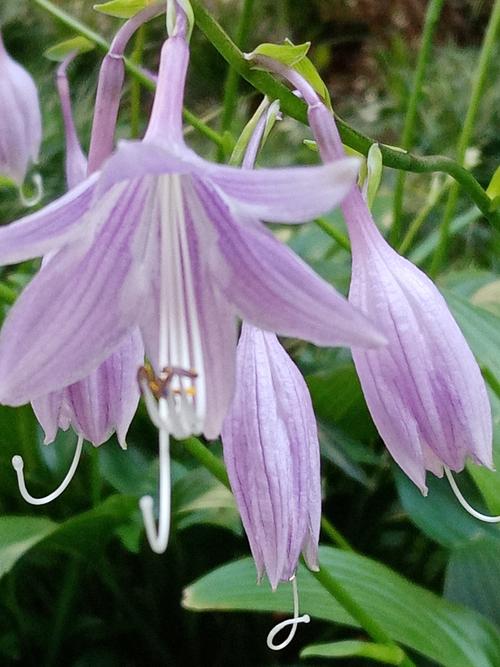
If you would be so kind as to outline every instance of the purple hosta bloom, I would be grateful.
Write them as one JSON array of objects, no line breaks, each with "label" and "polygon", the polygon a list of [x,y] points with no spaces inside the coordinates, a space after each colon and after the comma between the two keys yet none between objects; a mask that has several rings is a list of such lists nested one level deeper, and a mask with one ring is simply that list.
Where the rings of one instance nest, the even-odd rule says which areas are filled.
[{"label": "purple hosta bloom", "polygon": [[21,187],[27,171],[29,163],[37,161],[41,140],[41,116],[37,90],[33,80],[26,70],[11,58],[5,49],[0,32],[0,176],[6,176]]},{"label": "purple hosta bloom", "polygon": [[137,369],[143,364],[144,356],[142,341],[138,329],[128,335],[113,354],[98,366],[90,375],[69,386],[33,400],[32,404],[37,418],[45,432],[45,443],[54,442],[58,427],[65,430],[70,426],[86,440],[97,446],[107,441],[115,431],[121,447],[126,449],[126,435],[138,405],[139,393],[137,382]]},{"label": "purple hosta bloom", "polygon": [[320,458],[316,423],[309,393],[303,377],[273,333],[262,331],[244,322],[237,352],[236,387],[232,405],[224,423],[222,434],[225,460],[232,489],[235,496],[256,565],[259,579],[266,573],[273,589],[282,581],[288,581],[294,576],[301,551],[310,569],[318,569],[317,554],[321,513]]},{"label": "purple hosta bloom", "polygon": [[[434,283],[421,271],[389,246],[378,230],[359,188],[354,187],[343,202],[342,208],[352,242],[352,278],[349,301],[377,323],[389,342],[387,346],[369,350],[353,345],[353,357],[367,403],[374,421],[392,456],[411,479],[426,493],[426,470],[442,477],[443,469],[462,470],[468,457],[478,464],[492,467],[492,429],[490,405],[481,372],[465,339]],[[326,163],[344,156],[344,150],[332,115],[308,84],[294,72],[283,72],[282,66],[276,66],[303,94],[309,105],[309,120],[323,159]]]},{"label": "purple hosta bloom", "polygon": [[357,164],[351,158],[321,167],[247,171],[206,163],[183,144],[181,110],[188,51],[184,38],[174,36],[164,45],[155,105],[145,142],[125,142],[103,168],[57,202],[15,224],[0,229],[1,262],[17,261],[58,249],[57,261],[51,261],[28,285],[7,318],[0,336],[0,400],[15,406],[69,385],[90,373],[113,352],[133,326],[140,326],[148,355],[158,375],[172,368],[195,371],[196,378],[174,373],[165,398],[169,409],[161,419],[178,438],[202,430],[210,439],[218,435],[232,393],[236,339],[235,318],[237,313],[258,325],[323,345],[354,344],[360,346],[378,344],[382,339],[372,324],[264,228],[259,219],[299,222],[329,210],[342,199],[354,180]]},{"label": "purple hosta bloom", "polygon": [[[14,456],[12,462],[17,475],[20,493],[27,502],[37,505],[45,504],[57,498],[67,487],[76,471],[82,451],[83,441],[87,440],[97,446],[101,445],[116,431],[120,446],[126,448],[126,434],[139,402],[139,391],[136,380],[137,368],[143,363],[144,351],[140,332],[136,329],[129,333],[113,353],[87,376],[73,384],[33,399],[32,404],[35,414],[45,432],[45,444],[53,443],[59,428],[66,430],[71,426],[78,435],[78,439],[73,460],[65,478],[55,491],[42,498],[34,498],[27,489],[24,478],[24,462],[21,456]],[[66,155],[65,164],[67,186],[74,187],[84,179],[87,169],[87,161],[77,136],[72,115],[67,69],[75,54],[70,54],[57,70],[57,86],[64,120]],[[43,259],[41,271],[45,270],[49,261],[58,262],[58,251],[47,254]]]}]

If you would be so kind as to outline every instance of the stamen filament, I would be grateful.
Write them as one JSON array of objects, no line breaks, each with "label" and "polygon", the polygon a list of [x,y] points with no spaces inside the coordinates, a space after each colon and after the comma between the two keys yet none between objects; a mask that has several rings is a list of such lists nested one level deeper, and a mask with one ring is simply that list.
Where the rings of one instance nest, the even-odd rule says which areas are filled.
[{"label": "stamen filament", "polygon": [[29,493],[26,487],[23,470],[24,466],[23,458],[16,454],[12,459],[12,464],[16,472],[19,490],[21,495],[26,502],[33,505],[42,505],[47,504],[54,500],[62,494],[73,478],[79,463],[83,445],[83,437],[79,435],[74,456],[68,472],[58,488],[48,495],[41,498],[35,498]]},{"label": "stamen filament", "polygon": [[[147,538],[151,548],[156,553],[161,554],[165,552],[169,540],[170,524],[170,499],[171,495],[170,480],[169,432],[164,428],[160,428],[159,433],[159,510],[158,531],[156,527],[153,508],[154,504],[153,497],[148,495],[141,498],[139,503],[142,514]],[[166,400],[162,398],[159,402],[159,407],[160,419],[165,419],[167,408]]]},{"label": "stamen filament", "polygon": [[444,470],[450,485],[455,495],[459,502],[466,511],[474,517],[481,521],[488,523],[500,523],[500,516],[491,516],[482,514],[476,510],[466,501],[458,487],[450,469],[445,466]]},{"label": "stamen filament", "polygon": [[[293,597],[294,615],[292,619],[288,619],[277,624],[273,628],[269,633],[267,637],[267,645],[269,649],[276,651],[282,650],[290,644],[296,633],[298,623],[310,623],[310,616],[306,614],[302,616],[299,616],[299,601],[297,583],[295,575],[290,579],[292,585]],[[289,633],[286,639],[279,644],[274,644],[274,639],[279,632],[290,625],[291,627]]]}]

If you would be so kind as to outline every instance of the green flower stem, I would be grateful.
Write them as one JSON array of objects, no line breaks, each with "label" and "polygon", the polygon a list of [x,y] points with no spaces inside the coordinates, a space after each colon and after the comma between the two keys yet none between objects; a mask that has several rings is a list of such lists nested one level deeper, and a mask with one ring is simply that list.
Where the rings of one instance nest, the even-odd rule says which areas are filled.
[{"label": "green flower stem", "polygon": [[428,216],[451,186],[454,182],[450,179],[447,180],[434,197],[432,197],[424,206],[409,226],[407,231],[400,244],[398,250],[400,254],[405,255],[410,249],[414,240]]},{"label": "green flower stem", "polygon": [[[139,137],[141,112],[141,82],[134,77],[131,84],[130,97],[130,134],[133,139]],[[134,49],[130,60],[136,65],[140,65],[142,61],[145,40],[146,26],[144,25],[140,27],[135,39]]]},{"label": "green flower stem", "polygon": [[[326,570],[321,569],[317,572],[311,572],[317,580],[361,626],[371,638],[377,642],[392,646],[397,646],[372,617],[360,607],[347,590]],[[223,462],[206,447],[199,439],[192,437],[182,441],[182,445],[225,486],[230,489],[228,477]],[[331,540],[343,549],[353,551],[352,547],[348,542],[326,519],[322,519],[322,531],[329,536]],[[406,656],[400,664],[404,667],[415,667],[414,663]]]},{"label": "green flower stem", "polygon": [[332,543],[337,545],[340,548],[346,551],[354,552],[353,548],[347,540],[324,515],[321,520],[321,528],[324,534],[329,538]]},{"label": "green flower stem", "polygon": [[333,239],[334,239],[337,244],[349,252],[351,252],[351,247],[350,242],[347,236],[340,231],[335,228],[332,224],[323,218],[319,218],[314,221],[321,229]]},{"label": "green flower stem", "polygon": [[[207,38],[230,65],[239,72],[241,76],[272,100],[279,99],[282,112],[307,125],[307,111],[305,103],[294,95],[289,88],[279,82],[269,73],[253,69],[240,50],[232,41],[227,34],[204,7],[201,0],[192,0],[191,4],[193,8],[197,24]],[[379,143],[384,165],[393,168],[416,173],[444,172],[453,177],[464,189],[491,223],[500,229],[500,212],[490,210],[491,201],[485,191],[467,169],[451,159],[444,156],[436,156],[418,157],[400,149],[396,149]],[[337,123],[343,142],[366,156],[374,140],[362,134],[337,117]]]},{"label": "green flower stem", "polygon": [[[422,86],[427,68],[434,36],[439,20],[444,2],[444,0],[430,0],[427,8],[415,73],[413,80],[404,123],[401,145],[406,150],[411,149],[414,139],[418,105],[421,97]],[[398,175],[394,194],[393,217],[390,239],[393,245],[397,245],[401,235],[401,231],[403,207],[403,199],[406,173],[402,170]]]},{"label": "green flower stem", "polygon": [[[85,37],[95,44],[102,52],[107,53],[110,45],[103,37],[78,20],[73,17],[49,0],[35,0],[33,1],[56,18],[62,23],[77,33]],[[186,108],[184,108],[183,113],[185,121],[218,146],[223,146],[224,142],[221,136]],[[126,58],[124,60],[127,71],[148,90],[155,90],[155,83],[144,73],[140,67],[130,59]]]},{"label": "green flower stem", "polygon": [[[318,572],[311,572],[316,579],[341,605],[360,625],[374,641],[391,647],[399,648],[381,626],[355,601],[342,584],[327,571],[321,568]],[[403,667],[416,667],[411,659],[406,654],[399,664]]]},{"label": "green flower stem", "polygon": [[191,437],[182,441],[183,447],[195,458],[225,486],[230,490],[230,485],[229,480],[224,463],[222,462],[220,458],[211,452],[209,448],[201,442],[198,438]]},{"label": "green flower stem", "polygon": [[[495,0],[495,2],[485,34],[477,66],[474,75],[471,95],[468,108],[457,145],[456,158],[459,165],[463,165],[467,148],[469,147],[473,132],[475,122],[479,109],[483,92],[487,81],[488,70],[495,50],[500,22],[500,0]],[[440,238],[430,269],[431,275],[435,275],[440,269],[447,253],[450,235],[450,227],[456,208],[459,192],[459,184],[455,183],[449,193],[440,229]]]},{"label": "green flower stem", "polygon": [[[236,110],[238,98],[238,86],[240,78],[239,71],[229,65],[226,79],[224,87],[224,95],[221,125],[222,134],[230,130],[233,118]],[[244,49],[246,45],[250,29],[251,18],[255,0],[244,0],[237,29],[235,42],[240,48]],[[218,156],[221,160],[225,158],[223,147],[219,147],[219,151]]]}]

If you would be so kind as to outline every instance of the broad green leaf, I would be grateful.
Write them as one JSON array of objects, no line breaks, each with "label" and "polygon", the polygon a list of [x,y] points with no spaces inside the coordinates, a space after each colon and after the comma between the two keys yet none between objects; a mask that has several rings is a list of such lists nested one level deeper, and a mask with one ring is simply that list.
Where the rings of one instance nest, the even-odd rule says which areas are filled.
[{"label": "broad green leaf", "polygon": [[472,303],[491,312],[498,317],[500,317],[500,279],[496,279],[479,288],[473,295],[471,299]]},{"label": "broad green leaf", "polygon": [[[448,303],[481,367],[486,370],[492,375],[496,382],[500,382],[500,318],[481,308],[474,306],[464,299],[457,296],[451,290],[446,290],[444,293]],[[498,472],[494,472],[478,466],[471,465],[467,468],[481,490],[491,512],[496,514],[500,513],[500,476]],[[491,390],[490,395],[494,429],[494,462],[498,471],[500,467],[500,398]]]},{"label": "broad green leaf", "polygon": [[[376,619],[393,640],[403,644],[445,667],[496,667],[500,649],[500,633],[489,621],[473,611],[440,598],[434,594],[409,582],[383,565],[360,555],[324,546],[320,550],[320,564],[345,587],[366,612]],[[292,601],[290,586],[282,585],[275,594],[266,586],[256,586],[255,567],[251,559],[243,559],[223,566],[198,580],[185,590],[183,602],[185,607],[194,611],[219,610],[245,610],[290,613]],[[301,612],[320,619],[357,627],[357,623],[351,617],[305,568],[299,567],[298,579],[301,605]]]},{"label": "broad green leaf", "polygon": [[317,657],[330,658],[353,657],[361,657],[391,665],[400,665],[404,657],[404,652],[398,647],[387,646],[370,642],[356,641],[352,640],[312,645],[301,650],[300,658]]},{"label": "broad green leaf", "polygon": [[[448,549],[460,548],[476,542],[493,541],[500,551],[500,532],[497,527],[490,524],[482,523],[467,513],[459,504],[446,480],[440,480],[429,473],[427,481],[429,491],[428,496],[424,497],[416,486],[401,472],[397,470],[395,476],[398,490],[403,507],[413,522],[432,539]],[[466,480],[462,480],[461,485],[465,494],[473,501],[471,496],[475,489],[463,486]]]},{"label": "broad green leaf", "polygon": [[306,56],[309,50],[311,43],[307,42],[299,45],[295,45],[288,40],[281,44],[265,43],[258,45],[252,53],[248,54],[247,58],[252,59],[259,56],[264,56],[277,61],[289,67],[293,67],[303,60]]},{"label": "broad green leaf", "polygon": [[143,9],[153,1],[151,0],[111,0],[108,2],[93,5],[93,9],[104,14],[119,18],[127,19],[133,16]]},{"label": "broad green leaf", "polygon": [[40,547],[47,549],[56,549],[66,551],[83,558],[91,557],[98,549],[103,549],[114,536],[117,528],[128,523],[137,509],[137,498],[123,495],[114,495],[105,499],[101,504],[90,510],[74,516],[58,525],[47,538],[40,543]]},{"label": "broad green leaf", "polygon": [[69,54],[73,53],[80,54],[93,50],[95,45],[91,41],[86,38],[81,36],[79,36],[63,41],[51,47],[44,52],[45,57],[52,61],[59,62],[63,61]]},{"label": "broad green leaf", "polygon": [[58,525],[49,519],[41,517],[19,516],[2,516],[0,519],[0,577],[6,574],[16,563],[22,556],[45,538],[56,530]]},{"label": "broad green leaf", "polygon": [[445,596],[449,599],[467,606],[478,611],[500,626],[500,562],[498,541],[488,540],[481,540],[469,544],[452,552],[447,566],[444,591]]}]

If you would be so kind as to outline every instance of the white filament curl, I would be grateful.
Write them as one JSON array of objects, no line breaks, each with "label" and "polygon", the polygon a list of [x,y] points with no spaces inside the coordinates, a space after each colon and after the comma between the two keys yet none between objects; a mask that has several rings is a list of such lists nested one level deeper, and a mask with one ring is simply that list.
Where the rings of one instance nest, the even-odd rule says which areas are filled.
[{"label": "white filament curl", "polygon": [[476,510],[466,501],[458,487],[450,469],[445,466],[444,470],[450,485],[456,497],[463,508],[470,514],[478,520],[488,523],[500,523],[500,516],[491,516],[482,514]]},{"label": "white filament curl", "polygon": [[[267,645],[269,649],[276,651],[282,650],[290,644],[294,637],[299,623],[310,623],[310,616],[306,614],[299,617],[299,600],[297,584],[295,575],[290,580],[292,585],[294,614],[293,618],[281,622],[274,626],[267,636]],[[291,626],[289,633],[285,640],[279,644],[275,644],[274,641],[276,635],[289,626]]]},{"label": "white filament curl", "polygon": [[23,458],[16,454],[12,459],[12,464],[16,472],[19,490],[21,495],[26,502],[33,505],[42,505],[50,503],[62,494],[69,484],[74,476],[80,459],[83,445],[83,437],[79,435],[73,459],[69,469],[64,479],[56,490],[44,497],[38,498],[33,497],[27,490],[23,472],[24,464]]}]

